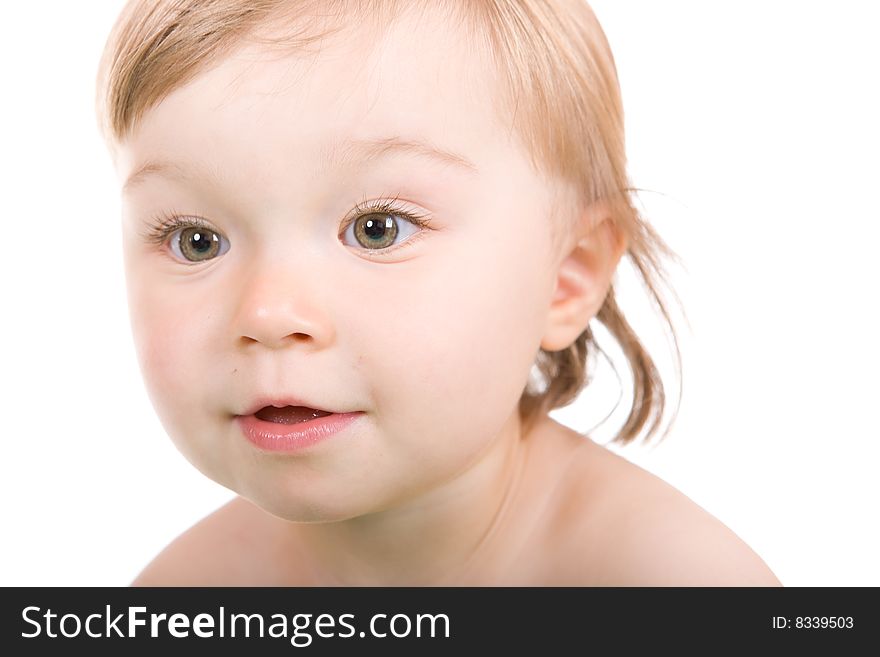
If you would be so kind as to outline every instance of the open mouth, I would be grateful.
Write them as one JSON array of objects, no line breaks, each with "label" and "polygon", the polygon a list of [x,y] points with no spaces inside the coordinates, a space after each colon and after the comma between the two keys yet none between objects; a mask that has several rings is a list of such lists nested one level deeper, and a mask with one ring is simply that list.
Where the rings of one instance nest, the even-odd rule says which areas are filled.
[{"label": "open mouth", "polygon": [[261,420],[281,424],[295,424],[334,414],[329,412],[300,406],[287,406],[279,408],[274,406],[266,406],[254,413],[255,417]]},{"label": "open mouth", "polygon": [[301,406],[291,405],[281,406],[267,405],[251,413],[236,416],[235,420],[244,438],[264,452],[281,453],[290,455],[305,450],[338,434],[343,433],[365,413],[361,411],[349,412],[335,412]]}]

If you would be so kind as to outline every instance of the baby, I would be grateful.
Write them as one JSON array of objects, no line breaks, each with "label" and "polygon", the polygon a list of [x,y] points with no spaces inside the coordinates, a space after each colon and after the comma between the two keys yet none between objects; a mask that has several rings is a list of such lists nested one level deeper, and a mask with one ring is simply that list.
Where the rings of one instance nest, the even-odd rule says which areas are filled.
[{"label": "baby", "polygon": [[729,529],[674,488],[547,414],[575,399],[588,381],[587,362],[599,349],[589,325],[596,318],[618,340],[633,372],[635,404],[616,441],[630,443],[646,425],[655,430],[665,395],[656,368],[615,303],[612,278],[625,252],[670,320],[653,286],[660,256],[672,253],[636,212],[628,196],[621,99],[612,55],[600,26],[584,0],[486,0],[482,2],[395,0],[130,0],[109,37],[98,79],[98,117],[122,184],[124,255],[133,333],[141,371],[158,417],[177,447],[198,470],[239,495],[171,543],[133,582],[138,585],[605,585],[779,585],[765,563]]}]

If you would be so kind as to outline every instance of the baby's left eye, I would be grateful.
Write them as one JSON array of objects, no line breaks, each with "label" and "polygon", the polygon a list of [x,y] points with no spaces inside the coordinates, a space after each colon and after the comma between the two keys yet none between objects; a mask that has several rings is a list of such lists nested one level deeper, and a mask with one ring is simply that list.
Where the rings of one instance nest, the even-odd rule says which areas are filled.
[{"label": "baby's left eye", "polygon": [[369,212],[357,216],[345,229],[344,236],[353,235],[359,245],[370,251],[396,250],[391,248],[397,238],[402,234],[404,239],[420,231],[422,223],[419,219],[404,212],[387,213],[383,212]]}]

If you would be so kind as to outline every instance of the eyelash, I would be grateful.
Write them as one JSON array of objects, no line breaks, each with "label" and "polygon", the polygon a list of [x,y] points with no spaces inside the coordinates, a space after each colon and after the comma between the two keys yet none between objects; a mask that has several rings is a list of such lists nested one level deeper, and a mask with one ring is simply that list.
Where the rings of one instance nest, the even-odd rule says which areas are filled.
[{"label": "eyelash", "polygon": [[[345,221],[339,235],[343,235],[350,225],[362,216],[370,214],[388,214],[405,220],[423,229],[395,246],[387,247],[383,249],[360,249],[371,257],[375,254],[386,255],[414,242],[424,235],[425,229],[430,229],[429,216],[407,211],[395,205],[399,197],[395,196],[392,200],[362,201],[356,205],[351,214],[351,218]],[[184,215],[175,211],[159,213],[152,219],[146,233],[141,236],[151,244],[161,245],[177,230],[194,227],[220,234],[209,223],[200,217]]]}]

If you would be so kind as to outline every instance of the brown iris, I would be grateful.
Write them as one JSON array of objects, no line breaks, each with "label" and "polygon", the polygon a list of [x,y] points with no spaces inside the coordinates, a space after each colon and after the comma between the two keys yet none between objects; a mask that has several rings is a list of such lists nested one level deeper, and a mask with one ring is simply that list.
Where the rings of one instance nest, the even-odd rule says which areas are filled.
[{"label": "brown iris", "polygon": [[383,249],[392,245],[398,233],[396,221],[388,214],[370,213],[359,216],[354,222],[354,233],[355,237],[361,245],[369,249]]},{"label": "brown iris", "polygon": [[179,243],[182,255],[189,260],[194,261],[199,261],[206,260],[216,257],[220,248],[220,238],[213,232],[201,227],[189,227],[181,230]]}]

